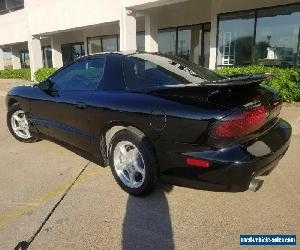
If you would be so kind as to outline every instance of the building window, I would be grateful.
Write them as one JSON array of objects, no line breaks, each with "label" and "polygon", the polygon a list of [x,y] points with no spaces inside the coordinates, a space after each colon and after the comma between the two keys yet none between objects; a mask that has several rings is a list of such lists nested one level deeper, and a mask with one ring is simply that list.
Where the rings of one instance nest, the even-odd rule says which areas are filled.
[{"label": "building window", "polygon": [[88,48],[88,54],[94,54],[102,52],[111,52],[118,51],[119,49],[119,36],[117,35],[112,35],[110,36],[105,36],[88,38],[87,40]]},{"label": "building window", "polygon": [[158,34],[158,44],[159,52],[166,54],[172,55],[176,55],[176,28],[174,28],[170,29],[160,30]]},{"label": "building window", "polygon": [[[190,42],[190,54],[188,60],[197,64],[199,64],[203,65],[203,61],[201,56],[203,52],[201,43],[202,41],[202,33],[203,35],[202,25],[194,25],[196,26],[192,26],[191,28],[190,37],[191,35]],[[180,40],[180,35],[178,35],[178,39]]]},{"label": "building window", "polygon": [[61,47],[62,51],[63,65],[66,65],[72,62],[77,58],[85,55],[84,43],[73,43],[71,44],[63,44]]},{"label": "building window", "polygon": [[12,66],[12,53],[9,51],[4,51],[4,68],[6,69],[10,69],[14,68]]},{"label": "building window", "polygon": [[6,9],[6,1],[4,0],[0,0],[0,11],[5,11]]},{"label": "building window", "polygon": [[43,61],[43,66],[46,68],[51,68],[53,67],[52,60],[52,51],[51,46],[44,46],[46,47],[42,47]]},{"label": "building window", "polygon": [[300,36],[300,5],[295,6],[288,6],[261,10],[257,11],[257,21],[255,55],[255,62],[259,64],[268,65],[277,65],[282,66],[299,65],[298,63]]},{"label": "building window", "polygon": [[[87,39],[88,49],[88,54],[93,54],[103,52],[111,52],[118,51],[120,47],[120,42],[119,35],[113,35],[111,36],[102,36],[89,38]],[[145,51],[145,34],[144,32],[141,32],[137,33],[137,51]]]},{"label": "building window", "polygon": [[118,51],[119,43],[118,45],[118,40],[119,40],[117,35],[112,35],[114,36],[102,36],[102,47],[104,52],[113,52]]},{"label": "building window", "polygon": [[101,38],[99,37],[92,37],[94,38],[89,38],[87,39],[88,49],[88,54],[94,54],[102,52],[102,47]]},{"label": "building window", "polygon": [[158,42],[159,52],[167,54],[176,55],[189,61],[200,65],[208,67],[210,46],[210,24],[209,23],[203,24],[181,27],[175,28],[170,29],[160,30],[158,34]]},{"label": "building window", "polygon": [[145,32],[138,32],[136,38],[137,47],[137,51],[139,51],[144,52],[145,50]]},{"label": "building window", "polygon": [[287,66],[300,65],[300,4],[293,4],[295,5],[282,6],[269,8],[259,9],[252,11],[227,14],[223,14],[219,15],[218,50],[217,61],[218,66],[255,64],[277,66]]},{"label": "building window", "polygon": [[178,31],[178,50],[177,52],[178,56],[183,58],[187,60],[190,60],[191,44],[191,28],[187,27],[188,28],[179,28]]},{"label": "building window", "polygon": [[4,13],[18,9],[23,8],[24,8],[24,0],[0,0],[0,14],[3,13]]},{"label": "building window", "polygon": [[224,15],[220,16],[219,21],[218,52],[217,65],[247,65],[252,63],[253,43],[255,16],[255,12],[248,12],[250,13],[245,13]]},{"label": "building window", "polygon": [[21,51],[19,52],[20,60],[21,68],[29,68],[30,66],[30,64],[29,51],[27,50],[23,51]]}]

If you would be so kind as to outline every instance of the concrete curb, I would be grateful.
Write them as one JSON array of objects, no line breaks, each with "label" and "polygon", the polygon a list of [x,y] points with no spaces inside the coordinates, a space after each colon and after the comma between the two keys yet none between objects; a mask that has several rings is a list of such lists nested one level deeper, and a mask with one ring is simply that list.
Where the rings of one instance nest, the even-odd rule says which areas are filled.
[{"label": "concrete curb", "polygon": [[0,95],[1,97],[6,96],[7,92],[12,88],[19,85],[29,84],[33,84],[34,83],[27,81],[29,80],[17,79],[0,79]]}]

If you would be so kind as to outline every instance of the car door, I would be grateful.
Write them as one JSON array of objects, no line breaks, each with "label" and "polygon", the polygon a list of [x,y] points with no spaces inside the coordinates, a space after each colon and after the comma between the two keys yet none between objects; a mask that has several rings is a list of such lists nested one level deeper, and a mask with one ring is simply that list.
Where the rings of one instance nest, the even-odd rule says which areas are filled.
[{"label": "car door", "polygon": [[32,121],[40,132],[83,149],[89,149],[91,138],[89,128],[89,119],[88,115],[89,103],[90,98],[98,88],[104,72],[105,56],[92,59],[82,59],[61,70],[47,80],[52,83],[50,90],[43,90],[36,88],[34,93],[30,102],[31,116]]}]

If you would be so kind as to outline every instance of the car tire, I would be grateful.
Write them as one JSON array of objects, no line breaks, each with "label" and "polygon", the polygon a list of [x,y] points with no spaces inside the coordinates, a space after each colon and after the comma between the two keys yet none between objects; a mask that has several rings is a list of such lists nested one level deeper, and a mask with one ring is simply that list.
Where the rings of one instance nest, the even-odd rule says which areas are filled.
[{"label": "car tire", "polygon": [[[21,108],[19,104],[13,104],[9,109],[7,113],[7,125],[11,134],[15,137],[18,141],[26,143],[32,143],[37,141],[38,139],[37,137],[31,136],[30,132],[29,131],[28,122],[25,115],[24,111]],[[19,131],[17,129],[18,125],[19,126],[23,128]],[[13,117],[18,117],[17,119],[20,119],[21,122],[19,122]],[[24,130],[25,126],[28,129]],[[22,123],[22,126],[19,124]]]},{"label": "car tire", "polygon": [[152,147],[145,135],[138,131],[131,130],[130,129],[124,129],[116,133],[111,140],[109,149],[109,161],[111,170],[114,177],[117,182],[122,189],[132,195],[137,196],[144,196],[150,193],[156,185],[158,171],[156,158]]}]

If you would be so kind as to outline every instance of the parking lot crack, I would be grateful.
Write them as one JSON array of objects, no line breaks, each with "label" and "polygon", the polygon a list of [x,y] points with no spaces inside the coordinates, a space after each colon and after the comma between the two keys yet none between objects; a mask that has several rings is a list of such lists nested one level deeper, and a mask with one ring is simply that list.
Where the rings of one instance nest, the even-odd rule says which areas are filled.
[{"label": "parking lot crack", "polygon": [[74,180],[66,190],[58,201],[53,207],[41,224],[37,230],[30,239],[26,241],[22,241],[18,243],[14,249],[17,250],[24,250],[28,249],[31,244],[41,231],[47,222],[51,217],[55,211],[64,199],[68,193],[76,183],[85,171],[91,162],[88,162],[83,168]]}]

